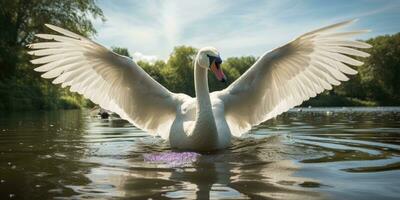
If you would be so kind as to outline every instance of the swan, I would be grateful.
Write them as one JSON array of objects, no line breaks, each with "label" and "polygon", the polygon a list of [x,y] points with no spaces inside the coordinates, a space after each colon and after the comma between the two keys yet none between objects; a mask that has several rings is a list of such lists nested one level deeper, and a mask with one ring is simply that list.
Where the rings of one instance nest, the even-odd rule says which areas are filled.
[{"label": "swan", "polygon": [[370,56],[361,49],[371,48],[369,44],[351,39],[352,36],[364,33],[367,31],[337,31],[356,20],[350,20],[328,26],[306,33],[283,45],[264,54],[242,75],[225,89],[209,93],[207,73],[211,71],[219,81],[227,81],[221,66],[222,60],[217,48],[209,47],[201,48],[196,55],[194,63],[195,97],[171,92],[153,79],[132,59],[114,53],[103,46],[85,37],[53,25],[46,24],[46,26],[59,34],[36,34],[36,37],[49,41],[29,44],[29,54],[40,57],[32,59],[30,63],[40,65],[33,70],[43,73],[42,78],[53,79],[52,83],[65,87],[69,86],[72,92],[77,92],[107,110],[113,111],[137,127],[151,134],[159,136],[169,141],[171,147],[175,149],[198,151],[212,151],[230,147],[232,137],[239,137],[255,126],[280,114],[300,104],[304,101],[347,80],[347,75],[353,75],[358,72],[348,66],[361,66],[363,63],[355,58]]}]

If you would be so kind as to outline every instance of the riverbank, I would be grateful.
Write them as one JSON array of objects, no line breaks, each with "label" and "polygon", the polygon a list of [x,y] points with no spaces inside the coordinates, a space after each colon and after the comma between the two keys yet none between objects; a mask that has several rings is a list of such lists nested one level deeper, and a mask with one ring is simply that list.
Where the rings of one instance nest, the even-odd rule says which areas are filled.
[{"label": "riverbank", "polygon": [[[350,107],[354,106],[361,107],[369,107],[380,106],[384,106],[375,101],[363,100],[355,98],[339,96],[337,95],[329,95],[321,94],[316,97],[304,102],[301,106],[302,107],[306,107],[310,106],[315,107]],[[397,105],[392,105],[395,106]]]}]

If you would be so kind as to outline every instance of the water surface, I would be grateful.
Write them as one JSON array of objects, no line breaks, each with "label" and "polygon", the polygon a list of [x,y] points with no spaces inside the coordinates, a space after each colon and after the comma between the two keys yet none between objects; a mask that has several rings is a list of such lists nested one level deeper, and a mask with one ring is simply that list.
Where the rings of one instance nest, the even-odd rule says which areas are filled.
[{"label": "water surface", "polygon": [[195,159],[180,163],[154,162],[145,159],[146,155],[163,155],[173,152],[167,143],[158,138],[150,136],[121,119],[115,118],[106,120],[93,117],[86,111],[24,112],[0,115],[0,199],[191,199],[400,199],[400,108],[328,108],[294,109],[253,129],[250,134],[234,141],[230,149],[210,154],[202,154]]}]

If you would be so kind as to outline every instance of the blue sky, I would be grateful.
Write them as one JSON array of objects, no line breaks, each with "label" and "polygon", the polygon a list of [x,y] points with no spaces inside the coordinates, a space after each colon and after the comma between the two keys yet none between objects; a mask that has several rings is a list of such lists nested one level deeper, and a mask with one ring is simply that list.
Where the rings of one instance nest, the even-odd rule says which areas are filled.
[{"label": "blue sky", "polygon": [[267,1],[257,0],[234,0],[204,0],[200,1],[178,0],[168,0],[163,1],[157,0],[99,0],[98,3],[107,18],[106,22],[96,21],[95,25],[98,32],[94,39],[108,47],[112,46],[127,47],[135,59],[151,60],[158,59],[166,60],[176,45],[188,45],[198,48],[206,46],[214,46],[219,50],[223,58],[234,56],[252,55],[257,56],[288,41],[301,34],[323,26],[349,19],[358,18],[358,22],[353,25],[348,29],[369,29],[373,31],[356,39],[364,39],[379,35],[396,33],[400,31],[400,0],[337,0],[333,1],[315,0],[271,0]]}]

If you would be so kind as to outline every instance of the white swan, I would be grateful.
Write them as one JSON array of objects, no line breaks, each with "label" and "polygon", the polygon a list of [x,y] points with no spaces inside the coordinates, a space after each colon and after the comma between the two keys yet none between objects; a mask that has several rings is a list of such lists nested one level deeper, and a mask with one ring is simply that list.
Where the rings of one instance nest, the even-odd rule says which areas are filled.
[{"label": "white swan", "polygon": [[221,59],[217,49],[210,47],[201,49],[196,56],[194,68],[196,97],[192,98],[187,95],[172,93],[153,79],[131,59],[114,53],[93,41],[71,32],[52,25],[45,26],[63,35],[37,34],[37,37],[54,41],[29,44],[30,48],[35,49],[29,54],[42,57],[32,60],[32,64],[41,64],[35,70],[43,73],[42,78],[54,78],[53,84],[62,84],[62,87],[71,86],[70,90],[80,93],[105,109],[113,111],[136,126],[152,134],[156,134],[170,141],[171,147],[181,149],[200,151],[207,151],[226,148],[230,145],[231,136],[238,137],[255,126],[282,113],[325,90],[332,89],[332,85],[339,85],[341,81],[349,80],[345,75],[358,73],[346,65],[358,66],[364,64],[350,56],[368,57],[368,54],[357,49],[372,47],[368,44],[348,39],[352,36],[363,33],[366,31],[343,32],[335,32],[339,28],[354,22],[350,20],[329,26],[309,32],[282,46],[266,53],[258,59],[256,63],[239,78],[227,88],[210,94],[208,86],[207,74],[210,69],[220,81],[224,81],[225,77],[220,66]]}]

